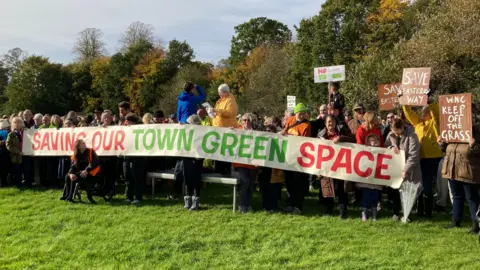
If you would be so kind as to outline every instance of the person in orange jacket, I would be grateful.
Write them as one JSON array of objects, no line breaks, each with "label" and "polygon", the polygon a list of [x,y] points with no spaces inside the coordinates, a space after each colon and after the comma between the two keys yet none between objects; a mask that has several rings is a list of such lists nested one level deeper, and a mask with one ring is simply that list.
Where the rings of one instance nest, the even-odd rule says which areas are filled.
[{"label": "person in orange jacket", "polygon": [[[305,194],[305,190],[309,187],[308,179],[309,175],[304,173],[293,171],[285,171],[285,178],[288,196],[289,196],[287,203],[289,204],[284,210],[293,214],[302,214],[303,204]],[[285,129],[280,133],[283,135],[309,137],[311,136],[311,126],[309,120],[305,118],[307,110],[306,106],[300,102],[294,109],[295,116],[293,116],[288,120],[287,120]]]}]

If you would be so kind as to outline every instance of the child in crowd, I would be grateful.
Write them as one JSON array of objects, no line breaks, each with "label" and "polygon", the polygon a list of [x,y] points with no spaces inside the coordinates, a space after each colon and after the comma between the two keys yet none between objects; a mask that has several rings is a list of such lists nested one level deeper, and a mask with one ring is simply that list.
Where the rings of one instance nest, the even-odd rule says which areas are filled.
[{"label": "child in crowd", "polygon": [[[377,206],[381,193],[382,187],[378,185],[367,184],[363,183],[357,183],[357,187],[361,189],[362,195],[361,201],[362,209],[362,222],[366,222],[368,218],[367,213],[370,208],[372,212],[372,220],[375,221],[377,220]],[[380,147],[380,139],[376,134],[371,134],[366,137],[365,145],[373,147]]]}]

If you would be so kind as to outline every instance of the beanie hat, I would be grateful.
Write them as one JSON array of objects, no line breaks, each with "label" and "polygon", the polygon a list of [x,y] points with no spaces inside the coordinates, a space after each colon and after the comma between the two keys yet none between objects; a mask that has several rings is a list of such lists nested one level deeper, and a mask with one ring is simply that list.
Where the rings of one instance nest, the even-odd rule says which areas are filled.
[{"label": "beanie hat", "polygon": [[307,110],[306,106],[302,103],[300,103],[296,105],[294,111],[295,114],[301,112],[305,113]]}]

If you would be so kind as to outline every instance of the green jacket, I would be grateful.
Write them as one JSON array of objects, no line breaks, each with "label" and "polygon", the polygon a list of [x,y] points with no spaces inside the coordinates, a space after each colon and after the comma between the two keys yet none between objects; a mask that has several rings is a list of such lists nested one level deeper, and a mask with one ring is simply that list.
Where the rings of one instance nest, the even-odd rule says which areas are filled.
[{"label": "green jacket", "polygon": [[51,124],[47,127],[43,124],[39,126],[39,129],[54,128],[56,128],[55,124],[54,126],[53,123],[49,123]]},{"label": "green jacket", "polygon": [[22,162],[22,150],[20,146],[20,142],[14,131],[13,131],[8,134],[6,141],[6,146],[7,148],[10,152],[11,160],[12,164],[21,164]]}]

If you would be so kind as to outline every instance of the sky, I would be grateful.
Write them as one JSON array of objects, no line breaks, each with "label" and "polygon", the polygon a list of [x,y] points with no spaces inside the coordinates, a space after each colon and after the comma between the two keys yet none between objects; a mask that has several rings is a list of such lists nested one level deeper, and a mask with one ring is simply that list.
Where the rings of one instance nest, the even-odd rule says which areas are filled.
[{"label": "sky", "polygon": [[193,47],[197,60],[214,63],[229,56],[230,42],[234,32],[234,26],[256,17],[266,17],[280,21],[287,25],[294,32],[294,25],[298,25],[302,18],[312,17],[318,13],[324,0],[241,0],[237,1],[229,0],[149,0],[0,0],[0,6],[2,10],[0,17],[0,54],[4,54],[10,49],[18,47],[26,51],[30,54],[42,55],[54,62],[67,63],[75,59],[72,49],[78,33],[86,28],[97,28],[102,30],[109,54],[115,53],[120,46],[118,42],[126,28],[133,22],[138,21],[152,25],[155,29],[156,36],[166,44],[172,39],[185,40]]}]

